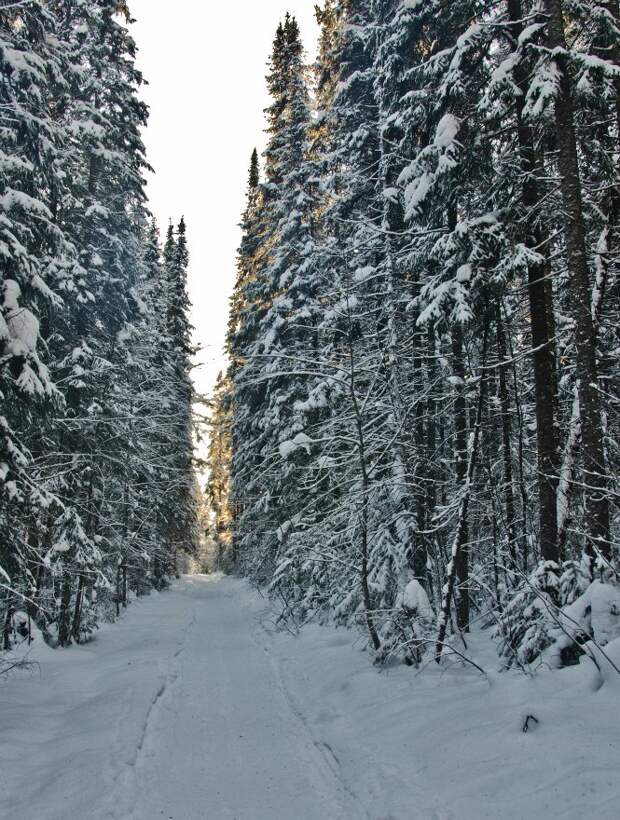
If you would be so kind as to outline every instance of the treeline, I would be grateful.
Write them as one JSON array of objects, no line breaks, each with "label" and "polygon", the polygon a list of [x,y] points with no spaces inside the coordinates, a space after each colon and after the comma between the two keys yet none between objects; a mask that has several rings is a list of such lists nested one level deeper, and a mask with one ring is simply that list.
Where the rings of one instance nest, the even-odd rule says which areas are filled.
[{"label": "treeline", "polygon": [[228,340],[230,366],[212,423],[231,445],[212,449],[218,496],[228,498],[219,522],[229,562],[282,599],[285,614],[299,622],[319,612],[342,622],[362,622],[379,657],[436,658],[475,622],[496,627],[499,649],[509,662],[530,663],[553,639],[560,608],[574,601],[593,580],[618,581],[619,180],[620,44],[618,0],[500,0],[496,2],[328,0],[317,11],[321,32],[318,61],[310,73],[305,65],[297,24],[290,16],[278,28],[269,65],[268,139],[261,180],[257,155],[252,160]]},{"label": "treeline", "polygon": [[63,0],[3,2],[0,6],[0,608],[1,650],[41,633],[53,645],[65,645],[88,637],[102,617],[114,618],[132,591],[139,594],[164,585],[180,550],[191,549],[195,537],[191,433],[190,334],[186,288],[187,247],[184,223],[169,229],[162,257],[157,229],[145,208],[144,175],[147,165],[140,130],[147,122],[147,110],[137,94],[143,79],[135,66],[135,45],[128,31],[129,11],[119,0]]}]

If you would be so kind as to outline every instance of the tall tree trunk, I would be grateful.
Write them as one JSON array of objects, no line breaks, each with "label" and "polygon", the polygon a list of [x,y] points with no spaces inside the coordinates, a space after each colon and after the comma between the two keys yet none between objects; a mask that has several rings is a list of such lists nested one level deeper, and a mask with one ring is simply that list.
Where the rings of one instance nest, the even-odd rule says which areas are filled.
[{"label": "tall tree trunk", "polygon": [[[391,458],[394,465],[393,473],[400,510],[409,516],[415,508],[418,524],[422,513],[423,501],[419,493],[410,493],[407,476],[412,472],[412,453],[405,448],[402,436],[405,417],[405,401],[401,388],[401,370],[399,358],[399,328],[398,301],[401,283],[400,270],[397,261],[398,244],[395,236],[404,231],[405,225],[402,206],[398,201],[388,197],[383,197],[383,210],[381,226],[383,231],[386,272],[386,287],[384,307],[387,318],[387,378],[390,389],[392,410],[391,419]],[[395,159],[388,135],[389,108],[385,98],[386,89],[382,85],[376,89],[376,97],[378,116],[377,124],[380,154],[379,165],[382,188],[385,192],[396,185]],[[426,588],[426,539],[419,534],[411,534],[412,527],[408,526],[404,550],[416,579]],[[416,323],[417,315],[414,314],[413,345],[413,370],[414,388],[418,386],[415,419],[415,445],[420,447],[422,436],[419,429],[423,426],[421,410],[421,332]],[[387,21],[388,8],[379,13],[383,23]],[[417,288],[417,281],[414,285],[414,293]]]},{"label": "tall tree trunk", "polygon": [[[441,659],[451,613],[451,603],[454,595],[459,569],[459,563],[461,554],[467,551],[468,529],[468,516],[471,497],[481,435],[481,429],[485,398],[486,379],[482,377],[480,381],[475,425],[467,459],[464,482],[461,488],[461,495],[456,530],[453,539],[449,563],[447,569],[447,579],[444,588],[439,619],[439,625],[435,655],[435,660],[439,663]],[[486,361],[487,327],[485,327],[483,362],[483,368]]]},{"label": "tall tree trunk", "polygon": [[360,583],[367,627],[374,649],[378,651],[382,645],[374,622],[372,600],[369,583],[369,575],[368,506],[370,483],[367,466],[366,444],[363,421],[356,393],[356,372],[354,354],[354,344],[350,324],[348,340],[350,369],[349,374],[349,391],[355,420],[357,439],[357,445],[361,482],[361,500],[359,521],[361,529],[360,548],[361,556]]},{"label": "tall tree trunk", "polygon": [[[548,264],[542,258],[540,262],[531,261],[528,267],[528,289],[533,356],[537,437],[540,550],[543,560],[557,562],[559,556],[557,534],[557,486],[560,458],[560,447],[557,402],[557,383],[554,315]],[[533,213],[539,202],[541,193],[537,179],[540,169],[536,153],[534,136],[531,128],[525,121],[523,115],[529,80],[527,68],[519,62],[515,69],[515,79],[521,93],[516,99],[516,106],[520,160],[523,177],[522,201],[527,221],[527,245],[542,255],[544,242],[547,238],[540,226],[534,222]],[[523,30],[523,14],[521,0],[507,0],[513,37],[517,41]]]},{"label": "tall tree trunk", "polygon": [[578,392],[575,387],[569,427],[568,436],[565,446],[562,466],[560,472],[558,491],[558,537],[560,553],[563,554],[568,534],[568,528],[570,521],[569,507],[570,491],[578,451],[581,440],[581,432],[579,402]]},{"label": "tall tree trunk", "polygon": [[[428,590],[428,538],[423,533],[426,528],[428,517],[433,507],[428,506],[429,465],[427,441],[425,435],[425,403],[423,399],[424,392],[429,390],[424,378],[423,357],[426,340],[426,331],[417,326],[418,315],[416,311],[413,318],[412,341],[413,346],[412,365],[412,394],[416,403],[414,422],[414,439],[415,479],[416,489],[413,494],[416,514],[417,533],[412,560],[413,576]],[[427,426],[433,423],[428,415]],[[417,295],[417,285],[413,293]]]},{"label": "tall tree trunk", "polygon": [[517,559],[516,552],[517,540],[511,445],[512,439],[512,427],[510,411],[510,402],[506,374],[507,349],[503,322],[501,312],[501,304],[499,298],[495,299],[495,316],[497,339],[497,349],[499,361],[499,396],[501,412],[502,455],[504,494],[507,533],[509,541],[509,552],[512,568],[516,568]]},{"label": "tall tree trunk", "polygon": [[[467,449],[467,407],[465,395],[465,372],[463,342],[463,329],[457,322],[452,329],[452,365],[455,376],[461,381],[456,387],[456,394],[454,402],[455,460],[455,472],[456,484],[460,492],[465,492],[468,460]],[[455,565],[458,582],[457,611],[457,625],[460,630],[468,632],[470,611],[469,584],[469,549],[467,545],[468,539],[468,503],[461,510],[459,524],[459,547],[453,558]]]},{"label": "tall tree trunk", "polygon": [[586,549],[592,556],[598,549],[605,558],[610,556],[608,486],[605,461],[602,418],[596,358],[596,336],[591,307],[591,288],[586,246],[586,240],[571,84],[565,57],[561,54],[567,47],[565,35],[562,0],[545,0],[545,8],[549,17],[548,28],[548,44],[550,49],[558,51],[554,58],[560,77],[560,85],[556,100],[555,111],[559,169],[564,210],[566,247],[575,324],[576,362],[583,448],[582,453],[585,493]]},{"label": "tall tree trunk", "polygon": [[[434,326],[429,325],[427,333],[427,353],[428,359],[427,376],[428,380],[426,410],[427,421],[424,458],[425,466],[425,485],[424,504],[427,513],[421,522],[432,521],[437,504],[437,482],[439,477],[436,465],[437,455],[437,431],[435,391],[438,378],[437,355],[437,349]],[[429,547],[427,542],[427,555]]]}]

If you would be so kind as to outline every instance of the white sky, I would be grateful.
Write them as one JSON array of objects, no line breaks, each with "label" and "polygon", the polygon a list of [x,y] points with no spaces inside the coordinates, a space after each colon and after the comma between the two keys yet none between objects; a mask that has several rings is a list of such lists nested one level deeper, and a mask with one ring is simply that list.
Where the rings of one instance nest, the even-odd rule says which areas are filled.
[{"label": "white sky", "polygon": [[174,10],[165,0],[130,0],[130,10],[137,21],[131,31],[139,47],[138,64],[150,85],[142,93],[152,112],[145,138],[149,160],[156,173],[150,178],[147,193],[163,237],[170,217],[177,223],[183,213],[187,222],[191,258],[189,276],[196,340],[202,347],[194,377],[199,391],[210,393],[218,371],[225,366],[222,352],[228,316],[228,301],[235,279],[235,257],[240,238],[238,225],[243,207],[250,155],[253,147],[264,148],[263,109],[269,104],[265,86],[266,64],[278,22],[288,10],[297,17],[308,54],[314,56],[317,33],[312,0],[225,0],[209,4],[192,0],[174,0]]}]

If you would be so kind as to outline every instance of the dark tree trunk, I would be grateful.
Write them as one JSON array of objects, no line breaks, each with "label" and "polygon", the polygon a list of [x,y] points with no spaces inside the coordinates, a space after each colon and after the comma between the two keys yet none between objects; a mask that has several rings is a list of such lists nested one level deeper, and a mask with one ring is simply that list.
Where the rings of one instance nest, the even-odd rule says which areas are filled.
[{"label": "dark tree trunk", "polygon": [[3,627],[2,644],[2,649],[8,652],[11,648],[11,628],[12,620],[15,609],[10,599],[7,605]]},{"label": "dark tree trunk", "polygon": [[122,598],[121,587],[121,564],[119,563],[117,567],[116,578],[115,606],[116,608],[116,617],[120,617],[121,603]]},{"label": "dark tree trunk", "polygon": [[71,593],[71,578],[69,573],[65,571],[61,595],[61,600],[58,623],[58,641],[60,646],[63,647],[70,645],[71,641],[71,617],[70,613]]},{"label": "dark tree trunk", "polygon": [[497,337],[497,349],[499,361],[499,397],[501,409],[502,455],[505,511],[507,532],[509,541],[509,551],[512,567],[515,568],[517,564],[516,546],[517,540],[511,447],[512,435],[512,425],[510,411],[510,402],[506,374],[506,367],[507,355],[505,334],[501,312],[501,305],[499,299],[495,299],[495,317]]},{"label": "dark tree trunk", "polygon": [[[559,558],[557,532],[557,487],[560,458],[560,448],[557,407],[557,383],[554,316],[548,265],[543,260],[539,263],[531,262],[528,268],[528,291],[530,308],[537,431],[540,550],[543,560],[556,562]],[[515,79],[522,93],[516,99],[520,159],[523,176],[522,202],[528,223],[527,245],[541,253],[546,236],[538,225],[534,224],[533,213],[539,202],[541,193],[536,177],[540,169],[536,154],[534,136],[530,127],[524,120],[523,115],[529,79],[526,67],[520,64],[515,69]],[[511,19],[515,21],[511,27],[515,41],[523,31],[523,14],[520,0],[508,0],[508,8]]]},{"label": "dark tree trunk", "polygon": [[[428,546],[427,537],[423,534],[429,514],[432,512],[432,507],[428,507],[429,462],[425,434],[424,414],[425,408],[422,396],[427,386],[424,379],[423,360],[426,333],[416,325],[418,316],[415,312],[412,331],[413,340],[412,380],[413,394],[416,403],[414,429],[414,451],[417,457],[415,468],[416,482],[415,499],[416,521],[418,533],[415,542],[412,566],[414,577],[428,590],[427,566],[428,560]],[[432,424],[427,414],[428,424]],[[416,285],[414,297],[418,290]]]},{"label": "dark tree trunk", "polygon": [[357,446],[361,480],[361,488],[362,494],[359,513],[359,522],[361,531],[360,544],[361,559],[360,576],[360,583],[364,605],[366,623],[371,641],[376,651],[380,649],[381,643],[374,621],[372,600],[369,583],[368,507],[368,499],[370,484],[368,473],[364,427],[359,405],[356,394],[356,371],[354,357],[354,342],[350,331],[348,339],[350,368],[349,379],[349,390],[354,413],[357,436]]},{"label": "dark tree trunk", "polygon": [[[604,453],[603,430],[596,357],[596,336],[591,307],[591,291],[586,242],[571,85],[566,63],[561,54],[554,58],[560,74],[560,86],[556,101],[555,111],[559,169],[564,210],[566,248],[575,323],[576,369],[580,407],[582,442],[582,456],[585,491],[586,550],[593,556],[598,549],[605,558],[610,556],[608,486]],[[566,49],[562,0],[544,0],[548,18],[548,44],[551,49]]]},{"label": "dark tree trunk", "polygon": [[75,601],[72,629],[72,633],[73,639],[76,643],[80,643],[81,620],[84,589],[84,579],[82,575],[80,575],[78,583],[78,588]]},{"label": "dark tree trunk", "polygon": [[[481,377],[480,382],[476,415],[472,444],[467,459],[465,470],[465,478],[462,488],[456,531],[454,535],[451,552],[451,559],[448,565],[447,576],[439,620],[439,627],[436,645],[435,660],[439,663],[441,659],[448,627],[451,616],[451,603],[454,595],[458,574],[460,554],[467,551],[468,529],[467,522],[480,441],[482,421],[485,399],[485,391],[486,379]],[[483,367],[486,360],[486,327],[485,329]]]},{"label": "dark tree trunk", "polygon": [[[467,408],[464,383],[465,379],[465,372],[463,342],[463,331],[461,325],[457,323],[452,329],[452,365],[455,376],[461,380],[456,389],[454,404],[455,458],[455,468],[456,486],[463,491],[467,475],[468,458],[467,453]],[[469,580],[469,562],[467,505],[462,510],[463,514],[459,524],[460,530],[460,546],[454,558],[458,583],[457,610],[457,625],[460,630],[468,632],[470,615]]]},{"label": "dark tree trunk", "polygon": [[122,571],[122,604],[125,609],[128,604],[128,596],[127,598],[128,590],[128,585],[127,568],[126,564],[123,564]]},{"label": "dark tree trunk", "polygon": [[[425,464],[425,503],[426,513],[421,523],[432,521],[437,503],[437,482],[439,478],[436,464],[437,454],[437,430],[435,389],[438,378],[438,370],[436,360],[436,348],[435,331],[433,327],[429,326],[427,334],[427,353],[428,359],[427,376],[428,380],[426,410],[427,420],[424,458]],[[429,548],[427,543],[427,555]]]}]

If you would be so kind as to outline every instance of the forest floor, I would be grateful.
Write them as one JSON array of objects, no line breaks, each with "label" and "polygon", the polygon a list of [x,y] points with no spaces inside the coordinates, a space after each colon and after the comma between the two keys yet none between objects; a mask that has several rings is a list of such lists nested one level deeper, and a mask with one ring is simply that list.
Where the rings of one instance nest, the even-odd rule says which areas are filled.
[{"label": "forest floor", "polygon": [[[298,636],[274,630],[274,615],[268,605],[240,579],[191,575],[174,584],[171,590],[134,603],[119,623],[103,628],[92,643],[60,652],[33,645],[30,655],[36,666],[0,682],[0,816],[17,820],[390,820],[615,820],[620,816],[620,688],[608,683],[594,692],[591,671],[585,664],[558,672],[543,670],[532,679],[516,672],[500,673],[488,636],[471,635],[470,650],[488,675],[456,663],[418,673],[403,666],[378,671],[350,631],[310,625]],[[521,730],[527,714],[537,717],[526,734]]]}]

